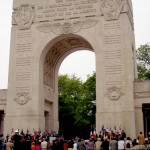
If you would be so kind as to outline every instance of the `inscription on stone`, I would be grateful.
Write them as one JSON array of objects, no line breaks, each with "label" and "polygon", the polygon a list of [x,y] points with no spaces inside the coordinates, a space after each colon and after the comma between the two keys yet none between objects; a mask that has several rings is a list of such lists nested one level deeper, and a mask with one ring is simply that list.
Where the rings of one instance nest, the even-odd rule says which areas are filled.
[{"label": "inscription on stone", "polygon": [[[19,93],[31,93],[31,84],[32,76],[31,72],[32,64],[32,58],[31,54],[32,50],[32,42],[31,44],[32,38],[32,34],[31,30],[18,30],[17,34],[16,35],[17,40],[16,47],[16,58],[15,63],[16,61],[16,65],[15,82],[16,80],[15,90],[16,94]],[[25,104],[29,101],[24,100],[20,102],[20,100],[18,97],[15,99],[18,104],[23,105],[21,104]],[[21,99],[23,98],[22,96]],[[19,100],[19,104],[18,102]]]},{"label": "inscription on stone", "polygon": [[120,28],[120,22],[118,21],[114,21],[110,23],[105,22],[103,26],[103,27],[106,32],[105,31],[103,42],[105,46],[105,50],[104,57],[106,61],[105,68],[105,74],[107,79],[106,84],[105,82],[106,87],[112,86],[116,86],[121,87],[123,86],[122,75],[123,75],[123,71],[122,58],[123,53],[121,47],[121,41],[122,43]]},{"label": "inscription on stone", "polygon": [[36,19],[35,17],[36,22],[55,21],[61,21],[69,19],[77,19],[83,17],[90,17],[97,16],[99,13],[100,12],[99,7],[96,6],[100,4],[99,3],[98,0],[57,0],[54,2],[49,2],[46,4],[42,2],[39,2],[38,6],[36,8]]}]

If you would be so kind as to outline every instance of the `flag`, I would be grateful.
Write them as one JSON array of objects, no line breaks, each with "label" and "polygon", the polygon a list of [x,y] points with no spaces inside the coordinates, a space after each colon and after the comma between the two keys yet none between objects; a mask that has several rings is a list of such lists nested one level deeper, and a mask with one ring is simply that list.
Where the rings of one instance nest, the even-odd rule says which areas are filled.
[{"label": "flag", "polygon": [[101,131],[105,130],[104,129],[104,125],[102,125]]},{"label": "flag", "polygon": [[116,126],[114,126],[114,130],[116,130]]},{"label": "flag", "polygon": [[15,132],[14,131],[12,127],[11,133]]},{"label": "flag", "polygon": [[111,129],[111,125],[109,130],[112,131]]},{"label": "flag", "polygon": [[108,126],[106,129],[106,132],[109,132]]},{"label": "flag", "polygon": [[119,128],[121,131],[121,126]]},{"label": "flag", "polygon": [[27,128],[27,133],[28,135],[29,131]]},{"label": "flag", "polygon": [[120,125],[119,129],[120,131],[120,135],[122,131],[122,130]]},{"label": "flag", "polygon": [[22,129],[20,134],[23,135],[24,133],[23,134],[23,129]]},{"label": "flag", "polygon": [[101,131],[101,135],[103,135],[104,129],[104,125],[102,125]]}]

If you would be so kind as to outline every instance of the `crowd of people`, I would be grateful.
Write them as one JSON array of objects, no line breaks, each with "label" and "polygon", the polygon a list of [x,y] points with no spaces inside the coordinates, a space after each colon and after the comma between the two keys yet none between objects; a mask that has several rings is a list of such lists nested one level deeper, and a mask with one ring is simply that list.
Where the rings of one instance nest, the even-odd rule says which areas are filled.
[{"label": "crowd of people", "polygon": [[150,144],[150,132],[148,133],[147,138],[144,138],[144,136],[141,131],[135,140],[131,140],[131,138],[126,136],[125,130],[121,130],[121,132],[115,131],[117,130],[111,131],[106,130],[108,129],[104,129],[100,131],[99,135],[98,135],[93,131],[90,135],[88,140],[85,140],[76,136],[74,139],[69,140],[65,140],[62,132],[57,133],[53,131],[49,132],[47,131],[43,132],[39,131],[35,131],[31,134],[28,130],[25,134],[23,131],[19,132],[20,131],[16,130],[10,134],[6,134],[8,135],[4,138],[2,134],[0,136],[0,150],[122,150],[129,149],[135,146],[135,145],[139,145]]}]

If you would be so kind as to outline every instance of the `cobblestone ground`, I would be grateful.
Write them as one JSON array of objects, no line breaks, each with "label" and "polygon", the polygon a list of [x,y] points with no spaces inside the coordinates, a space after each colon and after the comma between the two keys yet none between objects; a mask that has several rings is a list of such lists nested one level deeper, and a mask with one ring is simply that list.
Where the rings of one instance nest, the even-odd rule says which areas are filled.
[{"label": "cobblestone ground", "polygon": [[130,149],[133,150],[131,149],[136,150],[150,150],[150,144],[146,145],[137,145]]}]

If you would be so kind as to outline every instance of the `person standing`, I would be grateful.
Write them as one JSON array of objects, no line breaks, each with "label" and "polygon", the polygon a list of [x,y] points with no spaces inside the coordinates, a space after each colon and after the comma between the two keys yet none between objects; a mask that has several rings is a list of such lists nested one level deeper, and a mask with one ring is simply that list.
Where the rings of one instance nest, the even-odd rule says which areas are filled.
[{"label": "person standing", "polygon": [[43,138],[43,142],[41,144],[41,149],[43,150],[47,150],[47,143],[45,138]]},{"label": "person standing", "polygon": [[99,137],[95,143],[95,150],[101,150],[101,147],[102,143],[100,138]]},{"label": "person standing", "polygon": [[110,142],[109,146],[110,144],[110,150],[117,150],[118,148],[118,143],[114,137]]},{"label": "person standing", "polygon": [[66,140],[64,141],[63,150],[68,150],[68,142]]},{"label": "person standing", "polygon": [[118,150],[125,150],[125,142],[123,138],[120,138],[119,142],[118,140]]},{"label": "person standing", "polygon": [[20,150],[21,142],[21,135],[20,137],[19,132],[20,131],[16,130],[13,138],[14,138],[14,150]]},{"label": "person standing", "polygon": [[69,140],[68,145],[68,150],[73,150],[73,146],[74,142],[73,140]]},{"label": "person standing", "polygon": [[4,138],[3,134],[0,134],[0,150],[4,150],[4,145],[5,141],[4,143]]},{"label": "person standing", "polygon": [[35,147],[35,142],[32,142],[31,145],[31,150],[36,150]]},{"label": "person standing", "polygon": [[147,135],[148,141],[149,145],[150,143],[150,133],[149,131]]},{"label": "person standing", "polygon": [[145,141],[144,136],[140,130],[139,136],[138,134],[139,145],[144,145]]},{"label": "person standing", "polygon": [[35,147],[36,150],[41,150],[41,143],[38,141]]},{"label": "person standing", "polygon": [[6,146],[5,150],[13,150],[13,144],[10,139],[9,139],[7,143],[6,142]]},{"label": "person standing", "polygon": [[104,137],[104,141],[102,143],[102,150],[109,150],[109,142],[106,137],[105,139]]},{"label": "person standing", "polygon": [[85,147],[84,139],[79,139],[77,145],[77,149],[80,150],[86,150],[86,145]]},{"label": "person standing", "polygon": [[87,150],[94,150],[94,143],[92,139],[90,139],[87,144]]},{"label": "person standing", "polygon": [[77,142],[75,141],[73,145],[73,150],[77,150]]}]

